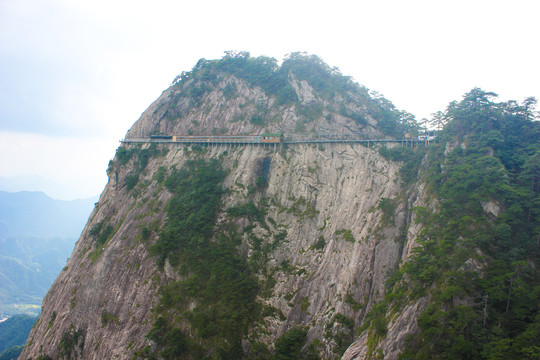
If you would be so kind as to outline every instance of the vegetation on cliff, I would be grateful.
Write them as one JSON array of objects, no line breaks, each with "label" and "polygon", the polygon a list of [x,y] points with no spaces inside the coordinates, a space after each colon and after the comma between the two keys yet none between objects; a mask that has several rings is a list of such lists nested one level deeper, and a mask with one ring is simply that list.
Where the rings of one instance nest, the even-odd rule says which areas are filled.
[{"label": "vegetation on cliff", "polygon": [[[358,124],[365,125],[369,115],[377,120],[379,129],[385,134],[396,137],[403,137],[405,133],[418,131],[418,125],[412,114],[399,110],[386,98],[354,82],[351,77],[342,75],[338,68],[330,66],[317,56],[296,52],[289,54],[279,66],[276,59],[263,56],[253,57],[247,52],[235,52],[229,51],[222,59],[212,60],[200,59],[191,71],[183,72],[174,79],[173,88],[181,90],[182,95],[191,99],[192,105],[199,106],[201,97],[211,91],[225,74],[232,75],[247,82],[250,86],[259,87],[269,96],[275,98],[275,106],[293,105],[299,115],[305,116],[307,122],[321,116],[325,101],[331,101],[337,108],[333,110],[352,119]],[[301,104],[294,88],[291,84],[291,79],[304,80],[311,86],[319,99],[315,103]],[[263,115],[269,110],[261,106],[259,113],[250,119],[253,124],[262,125],[267,121]],[[228,84],[224,91],[225,97],[233,97],[236,92],[234,85]],[[353,103],[357,110],[348,109],[344,103]]]},{"label": "vegetation on cliff", "polygon": [[429,148],[423,174],[431,192],[439,204],[436,212],[424,207],[414,209],[417,219],[424,227],[417,241],[422,245],[415,249],[412,258],[401,267],[388,284],[389,290],[383,302],[372,311],[370,319],[371,356],[377,357],[376,339],[384,337],[390,314],[400,311],[401,306],[423,297],[428,299],[428,307],[419,317],[420,332],[412,335],[399,359],[537,359],[540,354],[540,274],[538,268],[540,229],[540,123],[533,121],[532,111],[533,99],[527,99],[522,105],[515,102],[493,102],[494,94],[473,88],[460,102],[451,102],[445,114],[448,124],[440,135],[439,142]]},{"label": "vegetation on cliff", "polygon": [[[79,244],[77,254],[53,289],[31,345],[33,358],[66,357],[119,355],[150,359],[298,359],[339,358],[362,331],[366,329],[368,356],[381,359],[390,348],[378,348],[405,306],[415,309],[404,319],[418,319],[419,332],[411,333],[406,344],[389,341],[403,359],[462,358],[537,358],[540,326],[538,272],[540,130],[532,114],[533,101],[495,103],[492,94],[475,89],[437,115],[437,121],[448,125],[429,147],[373,146],[351,144],[232,147],[170,144],[121,146],[109,167],[110,182]],[[288,129],[308,123],[314,133],[328,124],[333,129],[370,134],[400,137],[419,128],[412,115],[397,110],[389,101],[368,91],[315,57],[294,52],[279,65],[275,59],[230,52],[222,60],[200,60],[192,71],[181,75],[135,126],[137,133],[180,130],[188,132],[198,121],[219,131],[246,128],[256,132],[269,122],[281,126],[279,113],[290,114]],[[382,282],[397,263],[408,240],[419,245],[388,281],[385,298]],[[406,224],[411,217],[416,223],[409,234]],[[407,207],[416,199],[426,206]],[[418,230],[418,239],[406,238]]]},{"label": "vegetation on cliff", "polygon": [[[406,304],[422,298],[428,299],[428,307],[419,317],[420,332],[410,336],[401,358],[478,358],[493,359],[502,354],[512,358],[535,358],[540,350],[530,344],[538,340],[540,288],[538,282],[537,260],[540,214],[540,162],[539,127],[533,116],[534,99],[527,99],[522,105],[515,102],[493,102],[494,94],[473,88],[462,101],[451,103],[445,113],[437,113],[437,121],[446,125],[435,143],[428,148],[380,149],[381,154],[391,160],[403,162],[401,177],[405,186],[415,186],[422,176],[438,206],[437,210],[424,207],[413,208],[415,219],[424,225],[411,259],[400,267],[388,283],[388,292],[384,300],[373,308],[362,327],[370,332],[370,356],[378,357],[377,341],[385,336],[390,316]],[[256,300],[260,285],[255,278],[257,271],[235,252],[241,241],[235,228],[222,228],[216,234],[214,218],[221,194],[218,190],[215,198],[198,205],[207,218],[202,219],[190,218],[198,224],[169,227],[176,215],[169,213],[169,225],[154,248],[162,266],[166,257],[174,265],[185,266],[187,278],[162,291],[161,309],[169,311],[178,303],[188,304],[187,300],[179,301],[172,293],[186,293],[202,305],[188,311],[183,304],[176,311],[182,310],[197,338],[211,339],[215,353],[224,358],[243,356],[240,340],[246,336],[249,325],[258,319],[261,309]],[[314,56],[294,52],[279,66],[275,59],[263,57],[253,58],[247,53],[228,53],[220,60],[200,60],[191,72],[181,73],[173,84],[194,99],[210,91],[224,73],[233,75],[275,97],[277,106],[296,105],[297,111],[312,115],[320,110],[303,108],[289,79],[306,80],[321,100],[356,101],[365,111],[347,115],[363,124],[367,115],[377,119],[380,130],[389,135],[398,136],[418,130],[418,125],[412,115],[399,111],[387,100],[372,94]],[[209,295],[224,292],[214,287],[211,261],[225,257],[231,266],[219,282],[228,284],[227,289],[239,293],[225,297],[238,300],[232,308],[225,308]],[[166,350],[170,345],[163,336],[171,333],[173,324],[162,315],[149,337]],[[388,224],[397,205],[394,200],[382,198],[378,207],[383,212],[382,225]],[[255,215],[260,211],[252,201],[229,210],[228,215],[245,216],[248,209]],[[203,349],[188,337],[183,338],[182,352],[201,355]],[[238,321],[233,332],[225,325],[233,320],[215,308],[228,309]],[[354,243],[355,239],[342,229],[335,233]],[[175,197],[177,204],[194,204],[189,198]],[[188,219],[187,213],[197,207],[191,207],[177,219]],[[196,252],[198,242],[206,254]],[[248,309],[243,315],[237,313],[237,308]],[[233,97],[235,89],[229,88],[227,93]],[[185,195],[191,192],[185,189],[177,193]],[[239,279],[240,283],[229,284],[232,279]],[[203,273],[196,273],[198,268],[205,269]],[[212,181],[200,182],[208,186]]]},{"label": "vegetation on cliff", "polygon": [[[242,241],[235,228],[226,228],[215,231],[217,213],[221,208],[222,182],[226,174],[216,159],[209,161],[199,159],[188,161],[182,168],[175,171],[166,179],[165,184],[174,195],[168,207],[167,222],[157,243],[151,247],[152,253],[158,256],[158,263],[163,266],[166,260],[178,268],[183,279],[170,283],[161,289],[161,297],[156,312],[157,319],[148,337],[157,344],[160,356],[166,359],[175,359],[181,357],[239,359],[243,356],[241,341],[253,321],[259,317],[261,308],[257,300],[258,282],[248,267],[247,259],[240,255],[236,249]],[[152,359],[147,350],[144,355]]]}]

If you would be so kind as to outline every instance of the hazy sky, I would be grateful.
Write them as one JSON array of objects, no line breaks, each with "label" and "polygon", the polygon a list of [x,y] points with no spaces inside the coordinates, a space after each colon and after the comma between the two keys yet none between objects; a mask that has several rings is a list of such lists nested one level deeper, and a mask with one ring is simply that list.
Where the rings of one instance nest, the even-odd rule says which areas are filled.
[{"label": "hazy sky", "polygon": [[105,185],[107,164],[128,129],[181,71],[191,69],[200,58],[220,58],[226,50],[249,51],[253,56],[264,55],[281,59],[289,52],[302,51],[318,55],[331,66],[338,66],[344,75],[352,76],[358,83],[381,93],[400,109],[411,112],[419,119],[444,108],[475,86],[498,93],[505,100],[535,96],[540,99],[540,0],[488,1],[478,0],[426,1],[413,0],[299,1],[194,1],[36,0],[0,0],[0,177],[38,175],[47,180],[61,184],[60,190],[47,190],[53,197],[65,199],[98,195]]}]

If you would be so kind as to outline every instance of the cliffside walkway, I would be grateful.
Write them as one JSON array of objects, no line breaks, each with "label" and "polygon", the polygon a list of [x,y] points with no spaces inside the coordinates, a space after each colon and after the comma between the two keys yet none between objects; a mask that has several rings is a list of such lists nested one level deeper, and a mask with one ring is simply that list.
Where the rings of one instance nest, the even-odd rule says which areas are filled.
[{"label": "cliffside walkway", "polygon": [[378,143],[395,143],[410,146],[417,144],[429,143],[425,140],[409,138],[396,139],[394,138],[372,139],[362,138],[354,135],[334,134],[320,134],[322,135],[306,136],[297,135],[287,136],[283,136],[282,141],[266,142],[255,141],[256,136],[228,136],[224,135],[214,136],[180,136],[176,139],[154,138],[132,138],[119,141],[124,144],[150,143],[201,144],[211,145],[218,144],[255,145],[301,144],[348,143],[362,143],[368,145]]},{"label": "cliffside walkway", "polygon": [[411,138],[395,139],[391,138],[377,139],[367,139],[352,135],[334,134],[329,134],[325,135],[305,136],[296,136],[298,135],[289,136],[284,138],[283,143],[290,144],[315,143],[386,143],[401,143],[399,144],[423,143],[423,140],[415,140]]}]

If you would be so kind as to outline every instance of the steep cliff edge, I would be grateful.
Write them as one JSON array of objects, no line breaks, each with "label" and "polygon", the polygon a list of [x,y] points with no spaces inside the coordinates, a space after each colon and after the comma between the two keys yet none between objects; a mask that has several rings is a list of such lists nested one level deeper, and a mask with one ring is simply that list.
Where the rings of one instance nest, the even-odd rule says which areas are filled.
[{"label": "steep cliff edge", "polygon": [[[236,251],[249,261],[249,271],[256,280],[256,316],[248,321],[247,333],[241,335],[241,352],[253,353],[259,344],[271,348],[275,340],[295,326],[304,326],[309,344],[316,340],[314,351],[328,356],[341,353],[354,337],[354,331],[371,306],[384,292],[384,281],[399,259],[402,245],[399,240],[407,212],[398,200],[400,195],[399,166],[383,158],[377,151],[358,144],[318,144],[232,147],[228,146],[200,147],[162,144],[149,146],[123,145],[118,151],[108,170],[109,181],[86,226],[68,263],[45,298],[41,318],[33,330],[22,358],[49,356],[56,358],[130,358],[137,352],[142,358],[151,349],[157,353],[161,349],[146,337],[155,328],[162,289],[168,284],[185,281],[194,272],[183,269],[182,260],[149,255],[148,249],[162,235],[166,223],[168,204],[173,195],[164,180],[190,162],[220,159],[219,164],[227,173],[220,186],[227,191],[220,196],[220,205],[215,215],[215,229],[233,225],[239,241]],[[359,87],[347,92],[328,95],[324,88],[314,89],[305,78],[288,71],[282,91],[264,91],[235,72],[209,71],[199,65],[195,70],[165,92],[140,118],[125,138],[141,138],[153,134],[251,134],[275,132],[308,136],[321,133],[362,134],[367,138],[386,136],[378,129],[376,117],[384,108]],[[218,344],[217,337],[189,324],[190,315],[177,315],[178,319],[166,325],[179,328],[208,348],[199,350],[211,355],[234,348],[237,344]],[[299,58],[290,60],[319,69],[323,65],[318,59]],[[382,198],[396,205],[395,213],[385,214],[378,205]],[[196,296],[184,310],[166,310],[185,313],[197,308]],[[322,75],[332,79],[338,75],[323,67]]]},{"label": "steep cliff edge", "polygon": [[465,94],[460,102],[453,102],[440,117],[447,122],[436,143],[430,146],[416,179],[416,185],[410,188],[412,216],[402,263],[389,280],[384,298],[375,306],[361,327],[361,335],[344,354],[343,359],[429,359],[438,358],[483,359],[507,358],[512,359],[537,359],[540,355],[538,344],[540,340],[540,274],[538,264],[540,252],[540,161],[540,125],[533,110],[536,100],[528,97],[520,104],[515,101],[495,102],[496,94],[476,88]]},{"label": "steep cliff edge", "polygon": [[[417,322],[434,298],[422,281],[434,279],[433,259],[428,264],[428,271],[417,274],[418,249],[423,249],[435,230],[426,221],[438,213],[441,200],[434,195],[434,185],[425,179],[431,168],[452,151],[467,147],[457,139],[447,152],[430,154],[420,168],[423,152],[396,145],[328,143],[259,145],[151,143],[121,145],[108,168],[109,180],[67,264],[44,299],[42,315],[34,327],[20,359],[189,358],[268,359],[301,358],[348,358],[396,358],[424,330]],[[190,73],[185,73],[151,105],[127,133],[126,140],[173,134],[224,135],[276,133],[307,138],[322,134],[346,134],[373,139],[400,137],[416,128],[409,114],[396,110],[387,99],[371,97],[367,91],[314,57],[294,54],[279,67],[271,58],[254,58],[240,52],[216,61],[201,60]],[[480,255],[462,259],[472,272],[482,272]],[[462,302],[450,297],[458,305],[468,302],[464,294]],[[475,245],[469,247],[473,253],[482,253]],[[498,207],[495,200],[485,209]],[[399,290],[410,285],[409,293]],[[399,264],[414,264],[405,269]]]}]

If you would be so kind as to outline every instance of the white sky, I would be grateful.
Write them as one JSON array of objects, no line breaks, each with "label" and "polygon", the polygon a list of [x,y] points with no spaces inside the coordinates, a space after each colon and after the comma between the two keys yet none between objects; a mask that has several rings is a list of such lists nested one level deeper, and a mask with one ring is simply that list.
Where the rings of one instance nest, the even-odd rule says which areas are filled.
[{"label": "white sky", "polygon": [[0,0],[0,177],[36,175],[62,185],[62,191],[46,189],[52,197],[66,199],[98,195],[105,185],[107,164],[128,129],[181,71],[191,69],[200,58],[219,59],[226,50],[249,51],[253,56],[264,55],[281,59],[289,52],[302,51],[318,55],[331,66],[338,66],[344,75],[352,76],[357,82],[381,93],[400,109],[412,112],[418,120],[442,109],[475,86],[498,93],[504,100],[535,96],[540,100],[540,14],[540,0],[491,1],[477,0],[383,0],[329,1],[279,0],[262,2],[233,0],[182,1],[48,0]]}]

